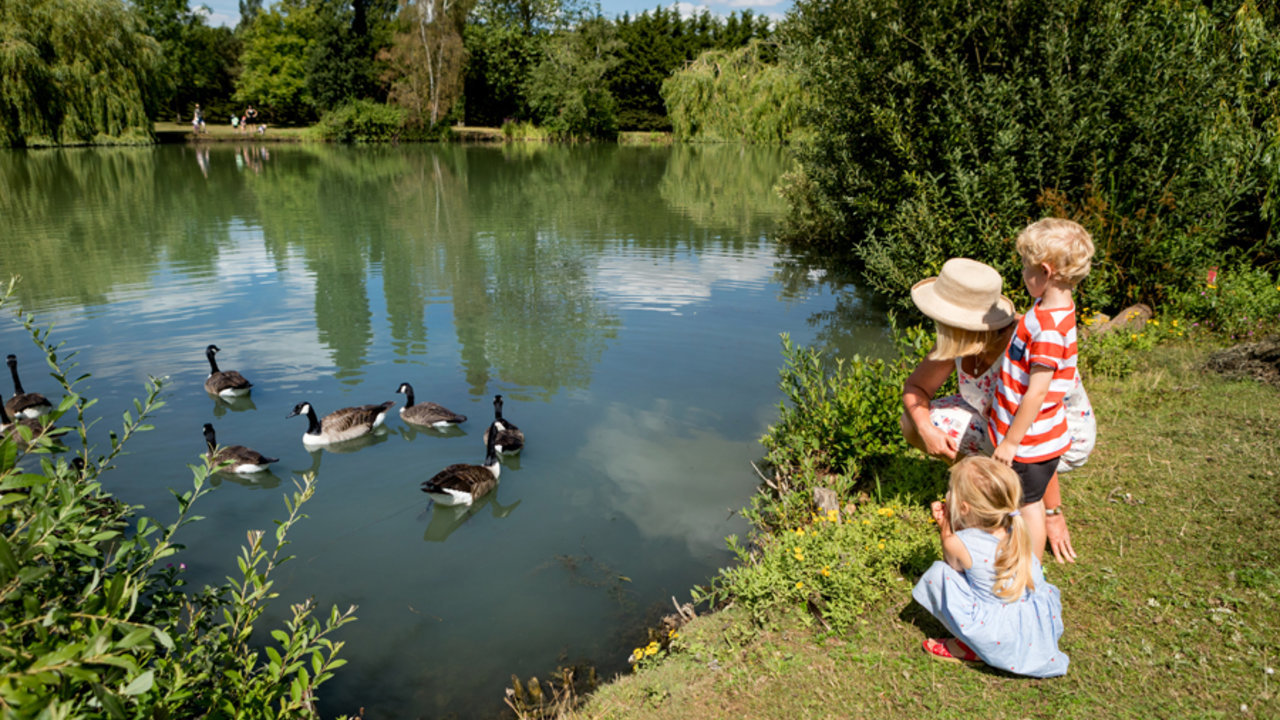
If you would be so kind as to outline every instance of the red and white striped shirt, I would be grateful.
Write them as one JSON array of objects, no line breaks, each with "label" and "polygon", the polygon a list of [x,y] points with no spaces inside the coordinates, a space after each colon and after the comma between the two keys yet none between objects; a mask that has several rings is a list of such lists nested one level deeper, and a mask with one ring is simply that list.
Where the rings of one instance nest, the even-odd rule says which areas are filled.
[{"label": "red and white striped shirt", "polygon": [[988,429],[993,445],[998,446],[1008,432],[1028,387],[1032,365],[1047,367],[1054,370],[1048,391],[1032,424],[1022,439],[1015,453],[1015,461],[1026,463],[1043,462],[1060,456],[1069,449],[1071,442],[1064,406],[1064,397],[1074,386],[1077,370],[1077,337],[1074,305],[1063,308],[1042,309],[1038,299],[1030,311],[1020,320],[1010,344],[1002,359],[1001,369],[993,401],[988,411]]}]

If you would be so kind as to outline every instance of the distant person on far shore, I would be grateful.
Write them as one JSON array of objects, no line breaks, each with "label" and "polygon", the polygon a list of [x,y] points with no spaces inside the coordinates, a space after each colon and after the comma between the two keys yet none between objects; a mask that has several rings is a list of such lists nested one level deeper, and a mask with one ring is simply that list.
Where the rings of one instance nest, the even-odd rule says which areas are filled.
[{"label": "distant person on far shore", "polygon": [[192,129],[194,134],[199,134],[204,129],[204,122],[201,108],[198,102],[195,106],[192,116]]},{"label": "distant person on far shore", "polygon": [[233,114],[230,119],[230,123],[233,131],[238,130],[240,122],[239,116]]}]

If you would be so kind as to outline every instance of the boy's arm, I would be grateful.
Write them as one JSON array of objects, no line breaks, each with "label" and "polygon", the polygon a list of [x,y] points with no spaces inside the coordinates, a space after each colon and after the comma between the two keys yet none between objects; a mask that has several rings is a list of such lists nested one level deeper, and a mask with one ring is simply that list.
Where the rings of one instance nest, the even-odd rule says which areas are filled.
[{"label": "boy's arm", "polygon": [[1011,466],[1016,454],[1017,448],[1035,420],[1048,393],[1054,373],[1054,369],[1041,365],[1032,365],[1027,389],[1022,398],[1012,423],[1000,444],[993,453],[992,458],[1006,465]]}]

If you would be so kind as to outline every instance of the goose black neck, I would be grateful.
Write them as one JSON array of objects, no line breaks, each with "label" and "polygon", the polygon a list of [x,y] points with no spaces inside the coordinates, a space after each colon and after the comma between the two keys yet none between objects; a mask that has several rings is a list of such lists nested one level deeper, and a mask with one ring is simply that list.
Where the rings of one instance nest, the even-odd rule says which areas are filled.
[{"label": "goose black neck", "polygon": [[215,357],[215,351],[211,349],[206,351],[206,355],[210,365],[211,369],[211,373],[215,373],[220,372],[216,362]]},{"label": "goose black neck", "polygon": [[209,453],[212,454],[216,447],[216,436],[212,426],[206,426],[203,431],[204,437],[205,438]]},{"label": "goose black neck", "polygon": [[499,421],[503,420],[502,410],[503,402],[500,395],[495,397],[494,406],[495,420]]},{"label": "goose black neck", "polygon": [[9,360],[8,365],[10,370],[15,391],[15,395],[19,395],[26,394],[21,384],[17,370],[17,365],[15,361]]},{"label": "goose black neck", "polygon": [[406,399],[405,410],[413,406],[415,402],[414,392],[411,386],[406,385],[404,393],[406,395]]},{"label": "goose black neck", "polygon": [[309,423],[308,434],[317,435],[321,435],[321,424],[314,409],[308,406],[307,416]]},{"label": "goose black neck", "polygon": [[4,403],[0,401],[0,427],[4,427],[10,425],[12,421],[5,410]]}]

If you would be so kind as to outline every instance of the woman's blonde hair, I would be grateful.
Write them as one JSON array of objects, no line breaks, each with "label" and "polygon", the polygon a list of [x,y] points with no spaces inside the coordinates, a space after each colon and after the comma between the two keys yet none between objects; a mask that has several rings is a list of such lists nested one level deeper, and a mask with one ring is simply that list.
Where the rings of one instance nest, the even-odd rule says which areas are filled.
[{"label": "woman's blonde hair", "polygon": [[[950,496],[948,508],[952,527],[958,529],[969,526],[989,531],[1002,528],[1007,532],[999,544],[995,562],[996,578],[993,588],[994,594],[1007,601],[1019,600],[1025,591],[1035,587],[1032,578],[1032,550],[1030,537],[1024,520],[1020,515],[1010,516],[1021,507],[1022,496],[1021,481],[1011,468],[989,458],[980,456],[969,456],[952,466],[950,473]],[[960,517],[960,503],[967,503],[969,511],[965,518]],[[969,525],[964,522],[967,517]]]},{"label": "woman's blonde hair", "polygon": [[1000,342],[1008,326],[991,330],[969,330],[958,328],[936,321],[936,341],[933,349],[927,357],[931,360],[947,360],[983,354]]},{"label": "woman's blonde hair", "polygon": [[1024,265],[1037,265],[1047,262],[1063,280],[1073,287],[1086,277],[1091,269],[1091,262],[1095,249],[1091,236],[1083,227],[1074,221],[1058,218],[1044,218],[1024,228],[1016,239],[1016,246]]}]

